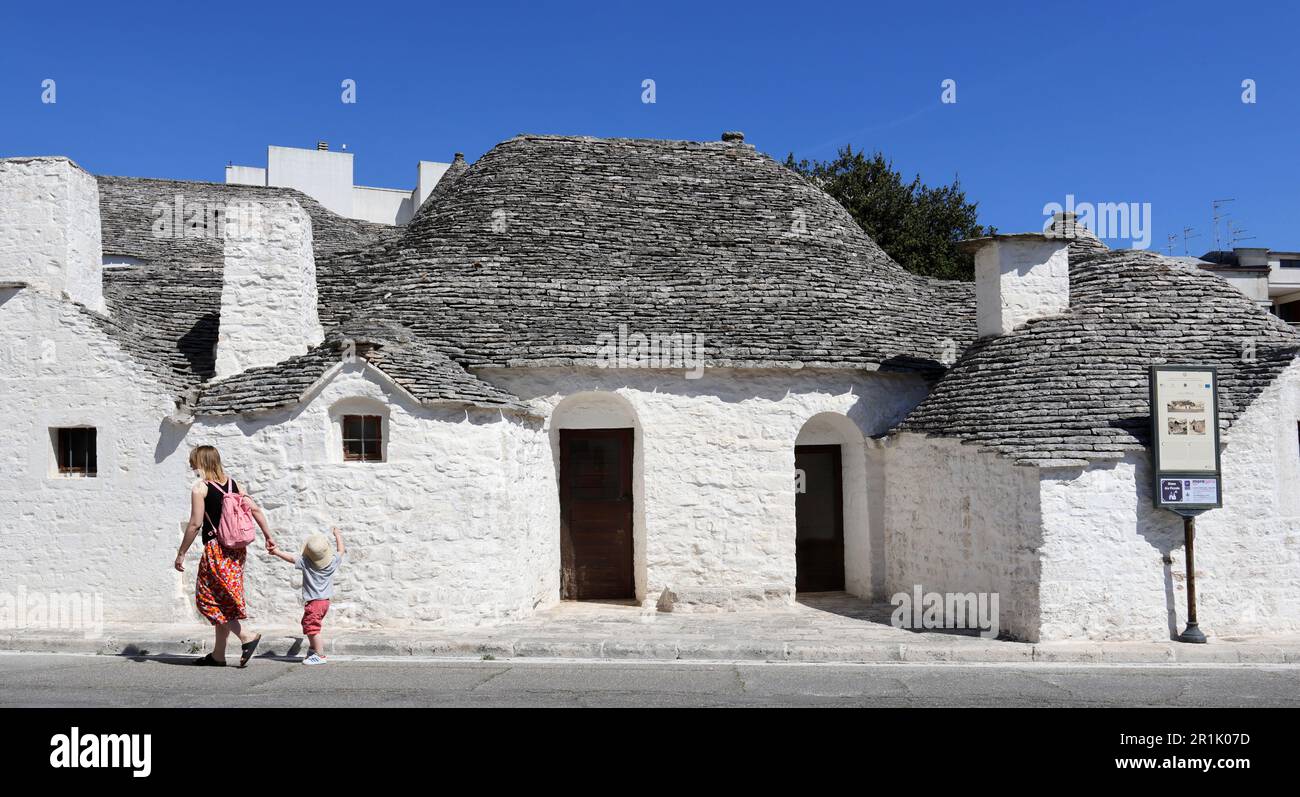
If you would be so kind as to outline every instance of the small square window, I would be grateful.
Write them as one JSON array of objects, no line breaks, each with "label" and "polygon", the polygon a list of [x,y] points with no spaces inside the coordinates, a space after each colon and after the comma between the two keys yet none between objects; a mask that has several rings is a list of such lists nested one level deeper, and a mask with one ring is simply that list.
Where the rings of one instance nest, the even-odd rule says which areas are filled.
[{"label": "small square window", "polygon": [[74,427],[52,429],[52,440],[54,444],[58,471],[60,475],[93,477],[97,475],[96,429],[87,427]]},{"label": "small square window", "polygon": [[383,461],[382,440],[382,415],[343,415],[342,420],[343,451],[344,461],[353,461],[376,462]]}]

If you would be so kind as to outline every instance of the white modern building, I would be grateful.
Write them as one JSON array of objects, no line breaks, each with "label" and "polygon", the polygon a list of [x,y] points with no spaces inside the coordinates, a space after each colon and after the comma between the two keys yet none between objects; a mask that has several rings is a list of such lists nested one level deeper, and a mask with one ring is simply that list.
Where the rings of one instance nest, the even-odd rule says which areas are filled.
[{"label": "white modern building", "polygon": [[1300,324],[1300,252],[1273,250],[1263,247],[1236,247],[1229,251],[1211,251],[1199,258],[1199,266],[1216,273],[1290,324]]},{"label": "white modern building", "polygon": [[[396,226],[407,224],[452,163],[420,160],[417,164],[415,188],[411,189],[384,188],[354,185],[354,154],[346,151],[330,151],[327,142],[318,142],[315,149],[268,146],[266,167],[227,165],[225,179],[227,184],[293,188],[307,194],[329,210],[343,217]],[[457,152],[454,160],[463,162],[463,156]]]}]

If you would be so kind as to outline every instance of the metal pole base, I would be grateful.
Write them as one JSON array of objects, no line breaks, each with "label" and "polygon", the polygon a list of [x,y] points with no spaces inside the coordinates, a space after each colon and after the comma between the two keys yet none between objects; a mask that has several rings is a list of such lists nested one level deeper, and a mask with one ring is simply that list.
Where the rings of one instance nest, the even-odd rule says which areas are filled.
[{"label": "metal pole base", "polygon": [[1178,641],[1185,643],[1196,643],[1203,644],[1207,642],[1206,637],[1195,622],[1189,622],[1183,633],[1179,635]]}]

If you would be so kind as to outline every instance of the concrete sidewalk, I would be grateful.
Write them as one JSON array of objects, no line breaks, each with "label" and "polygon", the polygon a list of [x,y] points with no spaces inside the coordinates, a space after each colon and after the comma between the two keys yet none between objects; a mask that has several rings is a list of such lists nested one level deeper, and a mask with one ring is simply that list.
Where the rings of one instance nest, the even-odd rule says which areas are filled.
[{"label": "concrete sidewalk", "polygon": [[[803,596],[794,607],[737,612],[661,613],[630,605],[603,603],[565,603],[525,620],[463,630],[331,629],[326,625],[329,655],[495,659],[529,658],[870,663],[908,662],[1017,663],[1225,663],[1300,664],[1300,637],[1215,638],[1203,646],[1166,641],[1024,643],[985,639],[962,632],[901,630],[888,625],[893,606],[874,605],[843,593]],[[186,625],[105,625],[100,636],[88,639],[83,632],[19,629],[0,633],[0,651],[77,652],[110,655],[202,655],[211,645],[211,631],[197,620]],[[259,655],[300,656],[306,642],[297,626],[266,626],[251,620],[249,627],[265,636]]]}]

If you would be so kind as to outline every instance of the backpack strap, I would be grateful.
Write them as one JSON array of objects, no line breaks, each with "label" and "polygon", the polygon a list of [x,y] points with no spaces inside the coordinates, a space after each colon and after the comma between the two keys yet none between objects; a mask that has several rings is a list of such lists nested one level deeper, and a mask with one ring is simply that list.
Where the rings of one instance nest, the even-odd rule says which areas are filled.
[{"label": "backpack strap", "polygon": [[[212,533],[216,534],[217,524],[212,521],[206,510],[205,506],[204,516],[208,523],[212,528]],[[230,494],[224,490],[214,481],[210,480],[206,482],[213,487],[224,496]],[[230,480],[233,487],[233,479]]]}]

